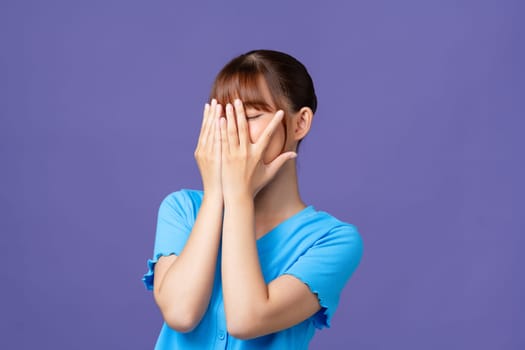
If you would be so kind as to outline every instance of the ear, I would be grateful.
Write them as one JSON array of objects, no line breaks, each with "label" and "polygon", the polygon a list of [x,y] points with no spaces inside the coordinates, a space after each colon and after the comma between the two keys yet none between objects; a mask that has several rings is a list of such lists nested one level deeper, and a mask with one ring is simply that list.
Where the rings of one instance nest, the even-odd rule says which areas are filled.
[{"label": "ear", "polygon": [[292,120],[293,138],[296,142],[302,139],[306,136],[310,129],[313,117],[313,113],[310,107],[303,107],[293,116]]}]

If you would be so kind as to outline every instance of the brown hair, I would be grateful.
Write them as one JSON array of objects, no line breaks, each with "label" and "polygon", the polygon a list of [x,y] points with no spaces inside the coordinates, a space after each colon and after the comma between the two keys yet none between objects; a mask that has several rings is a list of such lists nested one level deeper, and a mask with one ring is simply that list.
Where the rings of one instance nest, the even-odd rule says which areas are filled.
[{"label": "brown hair", "polygon": [[[297,112],[303,107],[309,107],[314,114],[318,105],[312,79],[304,65],[292,56],[282,52],[271,50],[254,50],[240,55],[229,61],[218,74],[213,84],[210,95],[210,99],[215,98],[221,104],[232,103],[236,97],[241,99],[246,107],[251,107],[271,112],[281,109],[287,112]],[[261,87],[261,76],[271,93],[272,101],[265,101]]]}]

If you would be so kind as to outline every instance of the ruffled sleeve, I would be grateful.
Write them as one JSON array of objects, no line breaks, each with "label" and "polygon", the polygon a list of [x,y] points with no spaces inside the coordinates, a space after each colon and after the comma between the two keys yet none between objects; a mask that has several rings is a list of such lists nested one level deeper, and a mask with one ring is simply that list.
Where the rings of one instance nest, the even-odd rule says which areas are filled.
[{"label": "ruffled sleeve", "polygon": [[142,280],[147,290],[153,290],[154,272],[155,265],[161,256],[167,256],[171,254],[179,255],[183,248],[191,231],[192,222],[190,224],[191,216],[190,201],[185,191],[182,190],[172,193],[165,197],[161,203],[158,212],[153,258],[147,261],[148,270],[144,275]]},{"label": "ruffled sleeve", "polygon": [[355,225],[348,224],[337,227],[321,238],[284,272],[293,276],[305,283],[318,298],[321,308],[313,317],[313,321],[316,328],[330,327],[330,321],[337,307],[342,289],[358,266],[363,253],[363,243]]}]

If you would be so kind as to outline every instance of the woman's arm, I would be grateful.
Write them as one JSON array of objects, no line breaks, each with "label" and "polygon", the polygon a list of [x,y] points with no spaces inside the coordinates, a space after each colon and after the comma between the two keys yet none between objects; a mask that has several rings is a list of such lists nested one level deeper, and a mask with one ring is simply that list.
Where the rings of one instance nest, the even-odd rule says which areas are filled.
[{"label": "woman's arm", "polygon": [[222,217],[222,197],[215,195],[209,195],[205,194],[194,225],[187,242],[184,248],[179,256],[172,255],[160,258],[155,267],[154,292],[154,298],[167,324],[172,328],[182,332],[191,331],[200,321],[209,303],[215,273]]},{"label": "woman's arm", "polygon": [[213,286],[219,244],[220,240],[223,208],[223,200],[221,180],[221,166],[220,134],[218,122],[222,107],[213,99],[211,105],[205,104],[203,120],[195,157],[201,173],[204,190],[204,196],[195,222],[189,237],[182,251],[179,256],[172,255],[160,258],[155,267],[154,290],[154,298],[167,324],[172,328],[182,332],[191,331],[200,321],[208,306]]},{"label": "woman's arm", "polygon": [[247,339],[256,337],[288,328],[308,318],[320,309],[318,299],[303,282],[290,275],[284,275],[276,279],[267,285],[263,277],[258,256],[254,228],[253,200],[249,194],[233,197],[225,197],[225,212],[222,243],[222,277],[224,300],[227,322],[228,332],[237,338]]},{"label": "woman's arm", "polygon": [[237,117],[236,123],[231,104],[226,107],[227,120],[221,119],[220,123],[222,158],[222,181],[224,201],[224,217],[222,239],[222,278],[224,301],[228,330],[233,336],[243,339],[251,338],[288,328],[304,320],[314,314],[320,307],[318,300],[305,284],[293,276],[285,275],[278,278],[267,285],[262,274],[259,261],[254,230],[254,196],[277,172],[286,161],[294,157],[296,153],[290,152],[282,154],[267,165],[262,162],[262,156],[274,131],[284,117],[282,111],[277,113],[254,145],[249,141],[247,124],[242,103],[237,99],[235,106]]}]

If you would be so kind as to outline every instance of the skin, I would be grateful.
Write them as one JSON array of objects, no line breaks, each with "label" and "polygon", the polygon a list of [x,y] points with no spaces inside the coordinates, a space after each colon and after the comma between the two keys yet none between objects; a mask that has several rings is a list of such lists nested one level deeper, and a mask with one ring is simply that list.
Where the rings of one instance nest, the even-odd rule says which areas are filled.
[{"label": "skin", "polygon": [[[223,108],[212,99],[211,105],[206,104],[203,117],[203,122],[195,155],[203,180],[204,198],[191,234],[180,256],[161,257],[155,267],[154,296],[164,318],[170,327],[182,332],[191,331],[200,321],[210,300],[219,243],[222,238],[222,263],[221,268],[224,302],[228,332],[239,339],[249,339],[288,328],[308,318],[320,309],[318,299],[303,282],[290,275],[283,275],[267,284],[263,279],[255,241],[283,221],[306,207],[299,195],[294,157],[297,144],[309,131],[313,114],[310,108],[304,107],[295,113],[288,113],[285,119],[286,129],[283,124],[284,111],[274,113],[244,108],[240,100],[225,106],[225,118],[221,117]],[[224,215],[221,233],[221,221],[223,209]],[[270,96],[265,86],[264,94]]]}]

